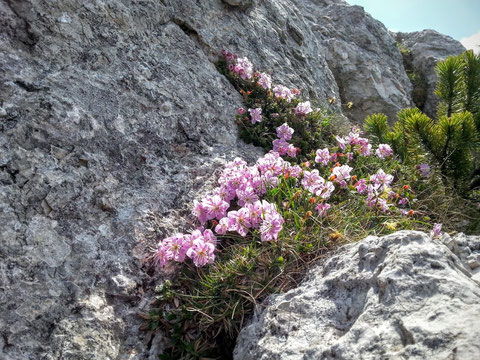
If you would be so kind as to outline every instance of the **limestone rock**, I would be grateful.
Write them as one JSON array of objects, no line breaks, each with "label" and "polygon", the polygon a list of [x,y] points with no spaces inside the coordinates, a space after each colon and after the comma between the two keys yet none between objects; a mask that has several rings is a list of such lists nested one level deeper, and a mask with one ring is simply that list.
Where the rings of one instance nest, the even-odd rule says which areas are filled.
[{"label": "limestone rock", "polygon": [[436,117],[436,109],[439,101],[438,96],[434,94],[437,78],[435,71],[435,67],[436,63],[450,56],[460,54],[466,50],[460,42],[446,35],[441,34],[433,30],[423,30],[423,31],[408,33],[397,33],[396,38],[401,44],[411,52],[413,69],[426,81],[426,90],[424,103],[421,108],[429,117]]},{"label": "limestone rock", "polygon": [[270,297],[265,307],[260,308],[252,322],[243,329],[238,339],[234,355],[236,359],[441,359],[477,359],[480,353],[478,320],[480,316],[480,283],[472,274],[468,255],[480,255],[480,238],[461,235],[452,238],[447,235],[438,240],[432,240],[429,235],[420,232],[402,231],[383,237],[369,237],[360,242],[343,247],[338,253],[323,264],[312,269],[307,279],[299,287],[284,294]]},{"label": "limestone rock", "polygon": [[312,1],[297,1],[303,4],[303,12],[317,38],[321,40],[325,52],[326,60],[334,76],[340,92],[340,98],[343,104],[353,103],[351,110],[344,106],[342,110],[351,119],[358,124],[362,124],[366,116],[379,112],[383,112],[393,121],[398,110],[412,105],[411,94],[411,85],[403,67],[402,58],[394,39],[383,24],[374,19],[359,6],[351,6],[342,1]]}]

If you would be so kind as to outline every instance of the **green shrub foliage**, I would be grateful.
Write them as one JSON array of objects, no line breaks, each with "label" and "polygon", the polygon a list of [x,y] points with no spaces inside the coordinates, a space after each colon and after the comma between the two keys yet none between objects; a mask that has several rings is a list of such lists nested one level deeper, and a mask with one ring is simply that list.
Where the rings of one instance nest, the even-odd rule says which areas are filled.
[{"label": "green shrub foliage", "polygon": [[458,56],[452,56],[438,63],[436,67],[436,71],[438,76],[438,81],[435,92],[441,99],[439,104],[437,113],[438,117],[445,116],[449,117],[454,113],[459,113],[464,111],[468,111],[473,114],[478,129],[480,112],[480,55],[476,55],[470,50]]},{"label": "green shrub foliage", "polygon": [[403,163],[412,165],[424,162],[432,162],[440,169],[446,180],[451,181],[454,187],[464,194],[468,189],[474,167],[474,153],[479,147],[479,137],[472,114],[467,111],[453,114],[449,117],[444,115],[436,122],[417,109],[417,108],[401,110],[397,115],[398,121],[391,128],[387,122],[387,117],[382,114],[373,114],[366,119],[364,128],[374,142],[386,142],[390,144],[393,150],[401,159]]}]

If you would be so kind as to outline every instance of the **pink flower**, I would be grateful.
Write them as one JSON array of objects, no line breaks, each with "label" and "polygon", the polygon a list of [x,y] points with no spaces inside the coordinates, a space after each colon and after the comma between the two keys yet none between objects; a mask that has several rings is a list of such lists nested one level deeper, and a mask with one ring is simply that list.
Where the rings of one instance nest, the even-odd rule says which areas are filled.
[{"label": "pink flower", "polygon": [[259,201],[254,202],[256,203],[246,205],[250,212],[250,221],[252,228],[258,228],[260,223],[262,219],[261,217],[262,215],[262,203]]},{"label": "pink flower", "polygon": [[248,230],[251,226],[250,219],[249,220],[250,214],[247,208],[242,208],[237,211],[231,211],[228,213],[228,217],[230,220],[230,225],[229,230],[238,232],[243,237],[248,234]]},{"label": "pink flower", "polygon": [[208,263],[213,263],[214,259],[214,252],[215,248],[213,244],[204,241],[200,239],[196,239],[193,243],[193,246],[189,248],[186,255],[193,260],[195,266],[199,267],[203,266]]},{"label": "pink flower", "polygon": [[347,165],[343,165],[341,166],[335,167],[333,170],[332,175],[335,175],[335,181],[340,182],[340,181],[349,180],[351,177],[350,173],[353,168]]},{"label": "pink flower", "polygon": [[215,246],[216,246],[217,240],[215,236],[211,230],[209,229],[207,229],[203,231],[202,235],[205,242],[210,243]]},{"label": "pink flower", "polygon": [[383,186],[389,186],[393,180],[395,178],[391,175],[387,174],[381,169],[379,169],[376,174],[370,176],[370,180],[375,186],[376,184],[376,188],[383,188]]},{"label": "pink flower", "polygon": [[276,153],[277,151],[279,155],[283,155],[287,154],[288,150],[290,144],[284,139],[283,138],[281,139],[277,139],[273,141],[273,149]]},{"label": "pink flower", "polygon": [[278,241],[278,236],[283,227],[284,220],[282,216],[278,212],[275,204],[268,203],[267,201],[263,200],[262,203],[262,215],[263,221],[260,227],[261,237],[261,241]]},{"label": "pink flower", "polygon": [[278,235],[282,229],[283,219],[279,216],[277,217],[267,217],[262,223],[260,227],[261,237],[261,241],[273,241],[271,240],[277,241],[278,239]]},{"label": "pink flower", "polygon": [[257,123],[255,122],[260,122],[262,121],[262,117],[261,112],[262,114],[262,110],[261,108],[257,108],[255,109],[248,109],[249,113],[250,113],[252,125],[253,124]]},{"label": "pink flower", "polygon": [[302,102],[298,104],[294,110],[296,115],[305,115],[313,111],[311,107],[311,105],[309,101],[305,101],[307,102]]},{"label": "pink flower", "polygon": [[321,150],[320,149],[316,150],[316,154],[315,161],[317,163],[322,163],[325,167],[328,163],[330,158],[330,156],[328,148],[325,148]]},{"label": "pink flower", "polygon": [[371,155],[371,151],[372,145],[367,143],[368,144],[364,144],[360,147],[360,151],[361,155],[365,156],[369,156]]},{"label": "pink flower", "polygon": [[434,237],[439,237],[443,234],[442,229],[442,224],[440,223],[435,223],[431,232],[431,236]]},{"label": "pink flower", "polygon": [[228,230],[230,226],[230,219],[227,217],[223,217],[225,218],[220,219],[219,224],[215,227],[215,231],[217,234],[224,235]]},{"label": "pink flower", "polygon": [[287,155],[291,157],[296,157],[297,150],[295,146],[291,144],[290,144],[287,149]]},{"label": "pink flower", "polygon": [[179,262],[183,262],[185,258],[188,247],[188,243],[185,239],[185,235],[181,234],[178,234],[174,236],[167,238],[163,240],[163,245],[166,255],[169,260],[173,260]]},{"label": "pink flower", "polygon": [[270,89],[271,87],[271,79],[270,75],[264,73],[260,73],[259,76],[258,83],[265,89]]},{"label": "pink flower", "polygon": [[380,144],[377,150],[376,151],[376,155],[381,158],[383,159],[384,158],[393,155],[393,151],[389,145],[387,144]]},{"label": "pink flower", "polygon": [[383,212],[388,212],[389,209],[386,200],[378,197],[373,196],[373,194],[369,194],[366,200],[367,207],[380,209]]},{"label": "pink flower", "polygon": [[257,195],[252,187],[248,186],[244,190],[238,189],[236,191],[238,199],[238,203],[240,206],[244,206],[245,204],[249,204],[253,203],[258,200],[258,196]]},{"label": "pink flower", "polygon": [[335,188],[332,182],[327,181],[324,185],[319,187],[316,191],[315,194],[325,200],[329,199]]},{"label": "pink flower", "polygon": [[285,123],[276,128],[277,136],[279,139],[283,139],[287,141],[291,139],[294,132],[294,129],[290,127],[289,127],[287,123]]},{"label": "pink flower", "polygon": [[237,112],[241,115],[245,113],[245,109],[243,108],[239,108]]},{"label": "pink flower", "polygon": [[325,203],[321,203],[317,205],[316,209],[319,215],[320,216],[322,217],[326,215],[327,210],[331,208],[331,206],[329,204]]},{"label": "pink flower", "polygon": [[318,189],[324,185],[325,181],[319,174],[319,171],[316,169],[310,172],[308,171],[304,171],[303,176],[301,183],[305,189],[314,194],[315,194]]},{"label": "pink flower", "polygon": [[361,194],[365,193],[367,189],[366,180],[367,179],[360,179],[355,185],[357,192]]},{"label": "pink flower", "polygon": [[429,178],[431,175],[430,171],[430,167],[428,164],[424,163],[416,166],[416,167],[420,172],[421,176],[425,178]]},{"label": "pink flower", "polygon": [[336,138],[338,145],[339,146],[341,150],[345,150],[346,148],[346,140],[344,138],[337,136],[336,137]]},{"label": "pink flower", "polygon": [[154,255],[153,254],[153,259],[155,266],[162,267],[168,262],[168,258],[166,250],[162,242],[160,242]]},{"label": "pink flower", "polygon": [[194,206],[193,213],[198,219],[201,224],[205,223],[208,219],[208,212],[205,208],[203,204],[195,200],[194,201]]},{"label": "pink flower", "polygon": [[218,195],[214,195],[206,197],[202,202],[203,207],[207,212],[207,218],[208,220],[224,218],[229,207],[229,203],[225,201]]}]

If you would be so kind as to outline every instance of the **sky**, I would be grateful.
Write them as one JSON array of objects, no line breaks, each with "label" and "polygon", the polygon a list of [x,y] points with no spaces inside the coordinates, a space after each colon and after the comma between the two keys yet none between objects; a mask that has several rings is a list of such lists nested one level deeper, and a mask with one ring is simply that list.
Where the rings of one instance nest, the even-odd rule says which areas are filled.
[{"label": "sky", "polygon": [[444,34],[448,35],[458,40],[468,49],[473,49],[478,53],[480,50],[480,0],[347,0],[349,4],[363,6],[368,13],[378,20],[385,24],[387,28],[393,31],[411,32],[426,29],[432,29]]}]

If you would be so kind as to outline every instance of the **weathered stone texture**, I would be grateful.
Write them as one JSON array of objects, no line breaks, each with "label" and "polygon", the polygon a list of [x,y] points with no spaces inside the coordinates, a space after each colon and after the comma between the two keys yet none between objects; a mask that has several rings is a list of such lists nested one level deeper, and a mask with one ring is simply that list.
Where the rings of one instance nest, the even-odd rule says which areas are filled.
[{"label": "weathered stone texture", "polygon": [[452,238],[447,235],[438,240],[432,240],[429,235],[420,232],[402,231],[383,237],[369,237],[357,243],[346,246],[322,265],[311,270],[307,279],[299,287],[281,295],[271,296],[265,308],[261,308],[251,323],[244,328],[240,334],[234,354],[236,359],[406,359],[477,359],[480,353],[478,320],[480,316],[480,284],[478,260],[480,253],[480,238],[461,234]]},{"label": "weathered stone texture", "polygon": [[425,80],[426,84],[425,103],[421,110],[431,117],[436,117],[436,112],[439,99],[434,92],[438,78],[435,71],[435,66],[439,61],[443,60],[449,56],[460,54],[466,50],[460,42],[446,35],[441,34],[433,30],[423,30],[423,31],[408,33],[397,33],[396,38],[401,44],[411,52],[413,69]]}]

